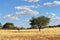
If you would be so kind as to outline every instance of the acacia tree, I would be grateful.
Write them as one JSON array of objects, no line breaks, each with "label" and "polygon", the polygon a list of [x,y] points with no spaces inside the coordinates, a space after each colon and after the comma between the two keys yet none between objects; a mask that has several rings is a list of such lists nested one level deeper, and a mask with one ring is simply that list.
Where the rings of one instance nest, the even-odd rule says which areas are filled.
[{"label": "acacia tree", "polygon": [[44,26],[48,25],[50,18],[43,16],[41,16],[37,18],[32,18],[30,21],[30,25],[35,27],[39,28],[39,32],[42,26]]}]

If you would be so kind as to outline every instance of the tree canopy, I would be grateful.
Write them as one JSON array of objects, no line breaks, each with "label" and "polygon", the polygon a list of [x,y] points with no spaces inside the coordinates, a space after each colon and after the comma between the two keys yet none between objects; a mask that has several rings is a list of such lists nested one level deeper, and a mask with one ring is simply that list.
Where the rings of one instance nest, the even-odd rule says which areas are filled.
[{"label": "tree canopy", "polygon": [[14,24],[12,23],[5,23],[3,26],[3,28],[9,28],[7,29],[12,28],[14,27]]},{"label": "tree canopy", "polygon": [[48,25],[50,18],[43,16],[39,16],[41,17],[33,18],[30,20],[30,24],[33,28],[33,26],[39,28],[39,32],[42,26],[44,26]]},{"label": "tree canopy", "polygon": [[0,28],[2,28],[2,24],[0,22]]}]

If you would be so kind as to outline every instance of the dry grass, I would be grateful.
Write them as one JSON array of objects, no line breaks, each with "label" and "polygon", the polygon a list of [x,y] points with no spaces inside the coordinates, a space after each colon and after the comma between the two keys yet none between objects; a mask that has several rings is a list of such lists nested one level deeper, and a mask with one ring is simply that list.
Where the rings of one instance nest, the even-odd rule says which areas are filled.
[{"label": "dry grass", "polygon": [[25,30],[19,30],[21,31],[15,30],[0,30],[0,40],[60,40],[60,28],[44,28],[46,29],[41,29],[41,32],[38,31],[38,29]]}]

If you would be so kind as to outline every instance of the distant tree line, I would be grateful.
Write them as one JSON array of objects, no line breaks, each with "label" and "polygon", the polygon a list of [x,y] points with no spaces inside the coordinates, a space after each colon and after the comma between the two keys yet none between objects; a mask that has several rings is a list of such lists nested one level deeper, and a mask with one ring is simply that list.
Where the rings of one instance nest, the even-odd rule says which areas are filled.
[{"label": "distant tree line", "polygon": [[21,28],[17,27],[16,26],[15,28],[14,23],[7,22],[7,24],[6,22],[3,26],[0,22],[0,29],[9,29],[7,30],[14,29],[12,30],[16,29],[17,30],[24,29],[24,27],[19,27]]},{"label": "distant tree line", "polygon": [[55,25],[53,26],[48,26],[49,28],[60,27],[60,25]]},{"label": "distant tree line", "polygon": [[[15,29],[20,30],[21,29],[25,29],[24,27],[20,27],[19,29],[19,27],[15,27],[13,23],[10,23],[8,22],[6,23],[2,26],[1,22],[0,25],[0,29]],[[60,25],[57,25],[53,26],[47,26],[41,27],[41,29],[43,28],[47,28],[45,27],[49,28],[60,27]],[[38,27],[34,26],[30,26],[32,27],[26,28],[27,29],[38,29]]]},{"label": "distant tree line", "polygon": [[50,18],[43,16],[42,16],[35,18],[36,17],[32,17],[31,21],[30,19],[30,23],[31,27],[27,28],[21,27],[20,28],[15,26],[14,23],[6,22],[8,23],[6,23],[2,26],[1,22],[0,24],[0,29],[18,29],[16,30],[25,29],[39,29],[40,32],[40,29],[45,28],[51,28],[56,27],[60,27],[60,25],[52,26],[46,26],[49,24],[50,20]]}]

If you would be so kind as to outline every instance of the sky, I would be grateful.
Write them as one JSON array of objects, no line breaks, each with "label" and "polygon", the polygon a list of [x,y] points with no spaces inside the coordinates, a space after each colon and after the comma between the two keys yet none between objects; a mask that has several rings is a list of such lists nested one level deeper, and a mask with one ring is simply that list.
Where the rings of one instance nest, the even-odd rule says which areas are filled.
[{"label": "sky", "polygon": [[59,25],[60,23],[60,0],[0,0],[0,21],[2,24],[3,25],[7,22],[15,23],[14,24],[15,26],[20,27],[30,27],[30,25],[29,22],[30,24],[29,20],[33,18],[32,17],[46,16],[47,17],[51,18],[50,21],[49,25]]}]

